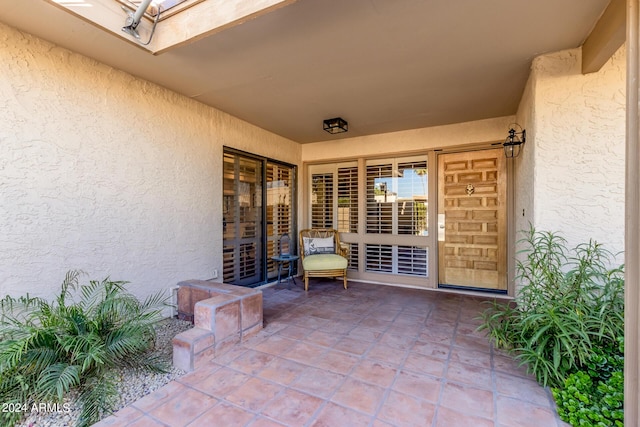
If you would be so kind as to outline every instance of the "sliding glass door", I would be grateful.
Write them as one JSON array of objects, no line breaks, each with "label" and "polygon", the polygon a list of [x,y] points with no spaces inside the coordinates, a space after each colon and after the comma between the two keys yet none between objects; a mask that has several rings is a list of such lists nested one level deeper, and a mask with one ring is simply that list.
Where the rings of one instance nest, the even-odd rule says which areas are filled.
[{"label": "sliding glass door", "polygon": [[223,216],[223,280],[227,283],[245,286],[255,286],[266,283],[269,279],[277,277],[277,267],[270,258],[279,254],[278,242],[283,234],[287,233],[295,241],[293,202],[295,197],[295,166],[284,164],[256,156],[231,150],[225,150],[223,171],[224,175]]},{"label": "sliding glass door", "polygon": [[270,161],[266,161],[266,181],[267,195],[266,210],[267,272],[267,280],[277,278],[277,265],[271,258],[280,254],[279,249],[280,238],[286,233],[289,237],[292,245],[291,249],[294,254],[295,244],[297,237],[294,227],[293,202],[295,194],[294,191],[295,167]]},{"label": "sliding glass door", "polygon": [[262,261],[263,248],[262,243],[263,226],[262,191],[262,161],[242,156],[237,154],[224,153],[223,241],[224,250],[224,282],[240,285],[250,285],[261,282],[263,276]]}]

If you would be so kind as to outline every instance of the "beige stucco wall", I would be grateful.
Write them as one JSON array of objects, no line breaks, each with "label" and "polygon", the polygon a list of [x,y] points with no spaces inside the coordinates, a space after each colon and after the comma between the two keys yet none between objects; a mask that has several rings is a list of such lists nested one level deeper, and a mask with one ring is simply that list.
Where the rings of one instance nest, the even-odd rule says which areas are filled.
[{"label": "beige stucco wall", "polygon": [[[599,72],[585,75],[581,74],[581,49],[574,49],[541,56],[533,61],[530,79],[518,116],[527,127],[527,140],[522,159],[518,159],[518,190],[516,210],[519,230],[527,228],[530,221],[539,230],[560,231],[571,246],[594,239],[616,253],[624,250],[625,95],[625,51],[622,47]],[[621,255],[616,262],[624,262]]]},{"label": "beige stucco wall", "polygon": [[[519,156],[508,161],[513,179],[510,194],[513,200],[511,213],[513,221],[511,227],[513,244],[524,237],[522,233],[534,224],[535,191],[534,187],[536,158],[536,115],[535,100],[536,80],[530,75],[519,105],[516,121],[526,132],[526,141],[522,148]],[[509,268],[512,280],[516,273],[516,262],[510,259]],[[523,259],[522,254],[515,256]],[[522,245],[517,245],[519,250]]]},{"label": "beige stucco wall", "polygon": [[92,278],[101,279],[109,275],[115,280],[129,280],[132,289],[140,296],[175,285],[178,280],[211,278],[214,269],[222,270],[222,146],[228,146],[295,164],[302,162],[300,145],[160,87],[0,24],[0,294],[52,296],[68,269],[82,269]]}]

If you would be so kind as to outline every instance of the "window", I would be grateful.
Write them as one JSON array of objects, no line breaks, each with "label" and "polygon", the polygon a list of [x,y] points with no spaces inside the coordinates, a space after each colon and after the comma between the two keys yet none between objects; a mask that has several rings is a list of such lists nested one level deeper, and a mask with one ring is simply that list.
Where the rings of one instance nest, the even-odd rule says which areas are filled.
[{"label": "window", "polygon": [[397,246],[398,253],[397,258],[397,273],[400,274],[427,277],[428,275],[428,250],[426,247],[408,246]]},{"label": "window", "polygon": [[428,193],[428,166],[427,155],[400,158],[363,160],[337,164],[313,165],[309,167],[311,200],[310,207],[310,221],[312,227],[332,227],[341,232],[341,241],[350,246],[349,267],[351,277],[372,280],[381,280],[379,274],[393,275],[397,276],[396,282],[426,286],[429,276]]},{"label": "window", "polygon": [[338,168],[338,231],[346,233],[357,233],[358,229],[358,170],[357,166],[351,166]]},{"label": "window", "polygon": [[393,247],[390,245],[370,244],[366,244],[366,271],[373,272],[380,272],[393,273]]},{"label": "window", "polygon": [[380,163],[367,164],[367,221],[366,232],[373,234],[400,234],[424,236],[428,236],[427,173],[427,160],[417,160],[405,161],[388,160]]},{"label": "window", "polygon": [[333,186],[333,173],[321,173],[312,175],[311,228],[334,228],[333,221],[333,199],[334,195]]},{"label": "window", "polygon": [[312,228],[334,228],[343,233],[358,233],[358,169],[356,161],[337,165],[319,165],[310,167],[311,195],[311,204],[310,223]]},{"label": "window", "polygon": [[428,277],[428,251],[427,247],[396,245],[366,244],[366,271],[393,274],[423,277]]},{"label": "window", "polygon": [[393,164],[383,164],[381,165],[368,165],[366,170],[367,184],[366,192],[367,198],[367,202],[366,233],[391,234],[393,231],[393,202],[397,194],[393,192],[392,184],[393,182]]},{"label": "window", "polygon": [[427,165],[426,161],[419,161],[415,162],[399,163],[398,168],[399,177],[397,178],[398,196],[397,202],[398,218],[398,234],[423,235],[427,236],[427,226],[428,222],[427,209]]}]

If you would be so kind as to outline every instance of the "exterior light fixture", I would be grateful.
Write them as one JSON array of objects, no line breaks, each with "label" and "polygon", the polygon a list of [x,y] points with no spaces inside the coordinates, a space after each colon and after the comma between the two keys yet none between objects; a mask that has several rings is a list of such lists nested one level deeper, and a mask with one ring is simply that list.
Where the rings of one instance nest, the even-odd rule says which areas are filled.
[{"label": "exterior light fixture", "polygon": [[[507,158],[513,158],[517,157],[520,153],[521,149],[521,145],[525,143],[526,137],[526,131],[521,128],[518,124],[515,123],[510,125],[509,134],[504,143],[503,142],[504,153]],[[520,130],[518,132],[516,128]]]},{"label": "exterior light fixture", "polygon": [[348,131],[348,123],[343,119],[339,117],[335,117],[337,118],[327,119],[323,121],[323,129],[329,133],[334,134],[346,132]]}]

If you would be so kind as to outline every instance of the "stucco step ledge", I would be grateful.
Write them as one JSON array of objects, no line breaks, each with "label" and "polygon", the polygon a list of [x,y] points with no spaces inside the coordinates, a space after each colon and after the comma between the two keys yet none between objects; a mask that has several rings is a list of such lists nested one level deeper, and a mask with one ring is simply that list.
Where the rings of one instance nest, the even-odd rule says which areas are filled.
[{"label": "stucco step ledge", "polygon": [[198,280],[191,280],[178,283],[178,296],[179,318],[191,320],[195,323],[193,328],[177,335],[173,340],[173,363],[177,368],[187,371],[192,371],[200,365],[231,349],[237,344],[248,338],[257,334],[263,328],[263,314],[262,291],[255,289],[241,287],[227,284]]}]

